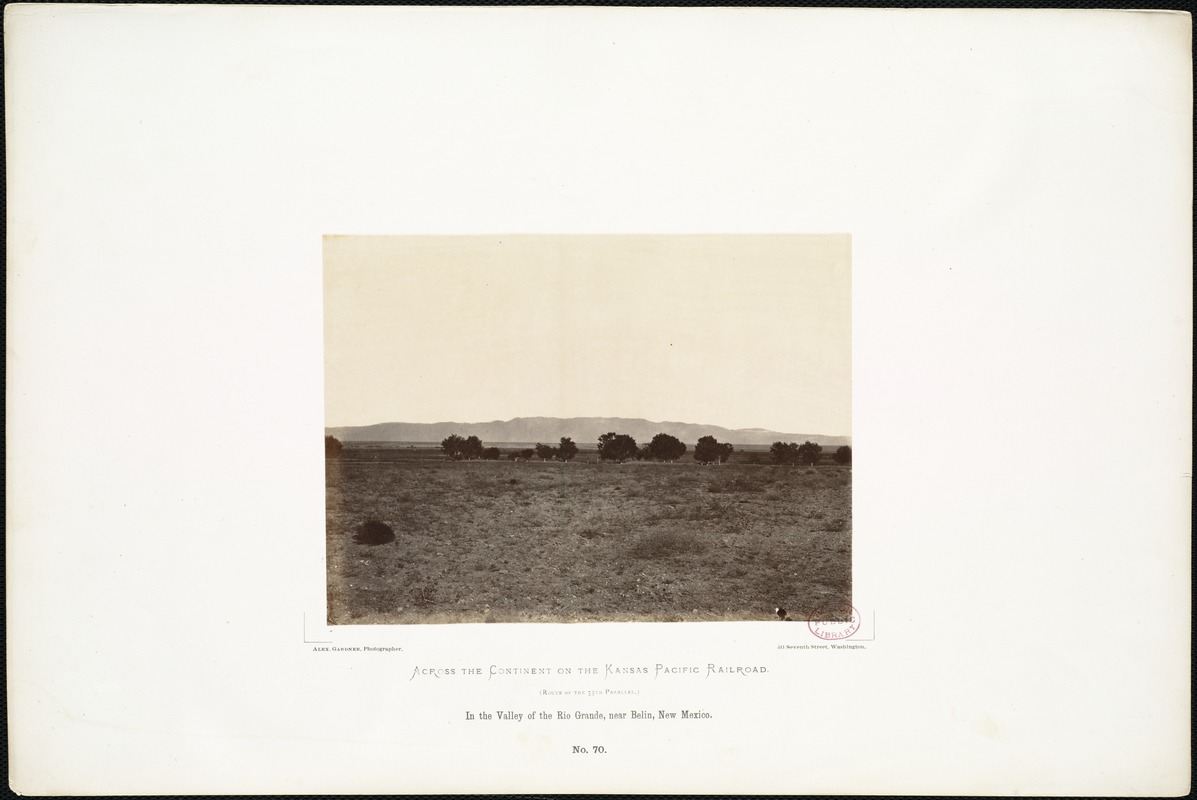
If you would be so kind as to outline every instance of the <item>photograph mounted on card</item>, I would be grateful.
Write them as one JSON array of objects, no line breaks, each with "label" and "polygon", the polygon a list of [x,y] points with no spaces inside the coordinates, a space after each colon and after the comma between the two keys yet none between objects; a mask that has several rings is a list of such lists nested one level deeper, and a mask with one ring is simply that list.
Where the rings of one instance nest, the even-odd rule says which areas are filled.
[{"label": "photograph mounted on card", "polygon": [[327,620],[330,625],[483,622],[846,620],[852,617],[851,300],[850,238],[832,235],[659,235],[325,236],[324,291]]}]

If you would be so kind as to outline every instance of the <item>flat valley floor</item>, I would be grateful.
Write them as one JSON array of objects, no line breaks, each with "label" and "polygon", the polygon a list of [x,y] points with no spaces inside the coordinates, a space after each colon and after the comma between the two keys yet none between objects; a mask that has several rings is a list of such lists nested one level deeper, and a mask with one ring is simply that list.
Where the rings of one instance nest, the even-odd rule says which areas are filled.
[{"label": "flat valley floor", "polygon": [[[704,466],[693,463],[601,463],[583,456],[573,462],[449,461],[436,454],[396,450],[355,451],[347,447],[342,457],[326,459],[327,510],[328,620],[330,624],[407,624],[414,623],[773,620],[775,606],[785,607],[793,618],[845,619],[851,604],[851,467],[839,466],[803,467],[738,463]],[[382,545],[355,544],[354,531],[369,519],[391,526],[396,540]]]}]

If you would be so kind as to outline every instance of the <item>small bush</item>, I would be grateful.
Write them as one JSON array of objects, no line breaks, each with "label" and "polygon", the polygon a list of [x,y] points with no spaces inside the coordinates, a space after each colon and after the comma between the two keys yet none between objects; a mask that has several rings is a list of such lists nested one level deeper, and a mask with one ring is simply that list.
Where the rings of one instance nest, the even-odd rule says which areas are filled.
[{"label": "small bush", "polygon": [[730,503],[726,504],[722,504],[713,498],[704,506],[695,506],[689,509],[683,518],[697,521],[723,518],[731,507]]},{"label": "small bush", "polygon": [[746,492],[760,492],[764,490],[761,484],[755,480],[742,476],[737,476],[729,483],[727,487],[729,491]]},{"label": "small bush", "polygon": [[707,548],[704,542],[689,536],[673,531],[652,531],[640,536],[631,549],[631,553],[634,557],[650,559],[663,558],[690,553],[703,553]]},{"label": "small bush", "polygon": [[374,518],[359,525],[353,536],[354,543],[369,545],[380,545],[395,541],[395,535],[392,527]]},{"label": "small bush", "polygon": [[437,585],[435,581],[429,581],[423,586],[416,588],[413,598],[413,604],[419,607],[426,607],[435,604],[436,598]]},{"label": "small bush", "polygon": [[734,492],[764,492],[764,485],[757,479],[744,476],[736,476],[735,478],[719,483],[713,483],[707,486],[707,492],[711,493]]}]

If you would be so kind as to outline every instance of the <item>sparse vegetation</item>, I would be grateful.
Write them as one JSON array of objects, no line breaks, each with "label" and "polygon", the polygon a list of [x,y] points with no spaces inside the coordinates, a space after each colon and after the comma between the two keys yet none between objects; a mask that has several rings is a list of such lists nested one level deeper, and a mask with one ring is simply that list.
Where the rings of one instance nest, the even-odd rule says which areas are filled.
[{"label": "sparse vegetation", "polygon": [[[739,452],[715,472],[687,460],[675,465],[643,463],[616,469],[601,464],[593,445],[581,452],[567,470],[559,463],[487,463],[445,458],[440,448],[374,448],[348,443],[341,458],[327,461],[328,615],[332,623],[375,623],[663,619],[664,608],[677,619],[766,619],[775,605],[801,609],[833,597],[851,601],[851,470],[790,468],[751,465]],[[364,547],[358,540],[365,519],[401,533],[386,546]],[[535,451],[502,448],[507,457],[534,458]]]},{"label": "sparse vegetation", "polygon": [[437,597],[437,585],[435,581],[430,581],[415,589],[413,595],[413,604],[419,607],[426,608],[435,604]]},{"label": "sparse vegetation", "polygon": [[644,559],[656,559],[705,552],[707,547],[704,543],[695,537],[671,530],[654,530],[639,536],[630,551],[633,557]]}]

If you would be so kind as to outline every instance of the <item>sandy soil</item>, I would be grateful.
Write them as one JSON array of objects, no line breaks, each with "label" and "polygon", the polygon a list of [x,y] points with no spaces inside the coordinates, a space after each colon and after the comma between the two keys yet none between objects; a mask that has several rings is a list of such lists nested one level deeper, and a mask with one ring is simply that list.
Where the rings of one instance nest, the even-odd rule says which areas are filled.
[{"label": "sandy soil", "polygon": [[[693,463],[495,462],[413,458],[387,461],[327,460],[327,535],[329,624],[637,620],[770,620],[777,605],[788,609],[792,617],[838,618],[851,603],[851,470],[847,466],[810,468],[729,463],[705,467]],[[396,540],[379,546],[354,543],[354,530],[371,518],[392,526]]]}]

